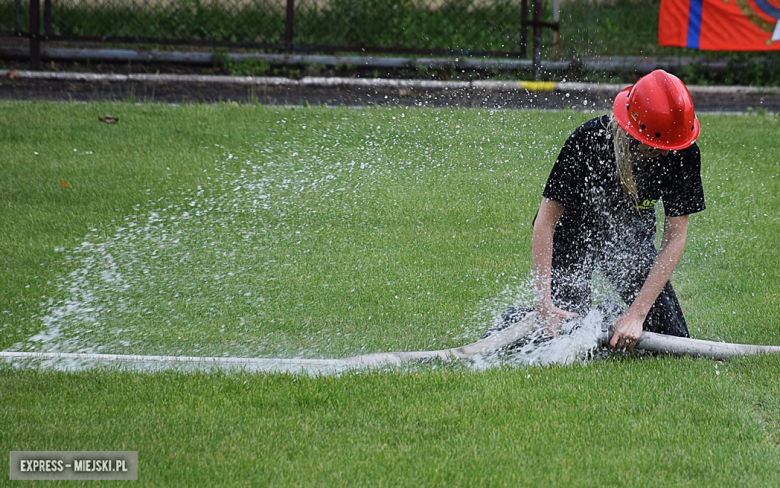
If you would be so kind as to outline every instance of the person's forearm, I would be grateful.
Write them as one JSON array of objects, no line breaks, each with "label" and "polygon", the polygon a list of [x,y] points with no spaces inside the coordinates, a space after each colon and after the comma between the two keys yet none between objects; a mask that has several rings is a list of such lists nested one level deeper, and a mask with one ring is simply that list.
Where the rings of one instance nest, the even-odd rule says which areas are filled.
[{"label": "person's forearm", "polygon": [[534,231],[532,243],[532,266],[534,301],[534,305],[537,310],[547,308],[551,302],[551,273],[552,251],[553,228],[547,223],[543,223],[537,222],[534,227]]},{"label": "person's forearm", "polygon": [[545,198],[541,203],[534,226],[532,245],[532,267],[534,294],[534,305],[537,310],[544,310],[552,308],[551,289],[552,250],[554,230],[557,223],[564,211],[564,207],[557,202]]},{"label": "person's forearm", "polygon": [[683,253],[686,241],[688,220],[686,216],[669,219],[665,224],[662,246],[638,295],[628,310],[628,314],[635,314],[644,319],[671,276]]}]

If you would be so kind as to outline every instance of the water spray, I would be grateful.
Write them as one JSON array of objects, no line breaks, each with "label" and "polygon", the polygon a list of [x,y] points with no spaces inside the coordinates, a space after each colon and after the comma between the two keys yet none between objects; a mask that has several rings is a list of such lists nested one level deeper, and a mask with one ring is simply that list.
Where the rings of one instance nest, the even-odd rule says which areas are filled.
[{"label": "water spray", "polygon": [[[114,365],[127,369],[152,371],[172,368],[202,370],[207,369],[319,374],[331,374],[345,371],[439,361],[469,361],[486,364],[500,364],[500,361],[483,363],[487,359],[494,358],[500,353],[513,350],[516,354],[533,353],[523,364],[570,363],[572,359],[585,360],[589,350],[606,347],[614,332],[599,311],[593,311],[588,316],[570,321],[562,327],[563,334],[558,340],[574,337],[578,332],[595,326],[601,329],[587,332],[584,336],[596,340],[577,346],[576,341],[563,343],[550,340],[538,345],[531,338],[541,330],[538,313],[531,312],[518,322],[479,341],[461,347],[429,351],[393,352],[382,352],[335,359],[206,357],[43,352],[2,351],[0,357],[18,365],[27,362],[42,362],[44,366],[54,366],[59,369],[78,370],[99,366]],[[736,344],[670,336],[644,331],[637,343],[635,350],[668,355],[700,357],[721,360],[740,356],[760,354],[780,354],[780,346]],[[513,357],[510,353],[504,357],[511,363]]]}]

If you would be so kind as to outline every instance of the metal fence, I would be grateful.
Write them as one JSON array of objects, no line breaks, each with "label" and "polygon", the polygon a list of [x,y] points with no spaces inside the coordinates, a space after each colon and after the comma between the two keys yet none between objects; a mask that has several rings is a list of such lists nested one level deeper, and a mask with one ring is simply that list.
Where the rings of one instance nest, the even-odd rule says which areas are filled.
[{"label": "metal fence", "polygon": [[[596,56],[667,56],[681,54],[669,48],[658,47],[657,35],[660,0],[560,0],[560,23],[553,14],[557,0],[0,0],[0,35],[38,36],[39,40],[96,41],[166,45],[182,44],[244,48],[268,52],[322,52],[417,53],[425,55],[466,55],[526,58],[526,46],[534,48],[536,59],[542,55],[536,50],[542,47],[545,59]],[[35,5],[38,9],[38,28],[30,28]]]},{"label": "metal fence", "polygon": [[99,41],[131,43],[180,44],[243,47],[270,51],[301,52],[376,52],[481,55],[526,57],[527,28],[556,27],[550,20],[543,17],[540,0],[514,0],[41,0],[6,0],[0,0],[0,30],[40,40]]}]

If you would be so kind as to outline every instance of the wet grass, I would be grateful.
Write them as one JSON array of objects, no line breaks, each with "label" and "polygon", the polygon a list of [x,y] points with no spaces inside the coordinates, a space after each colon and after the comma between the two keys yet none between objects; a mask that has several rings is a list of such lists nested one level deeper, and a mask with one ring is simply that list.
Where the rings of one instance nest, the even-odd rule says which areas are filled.
[{"label": "wet grass", "polygon": [[[266,107],[3,103],[1,120],[0,211],[0,348],[19,343],[36,350],[47,345],[28,340],[64,301],[98,306],[98,316],[83,307],[58,319],[69,326],[48,345],[116,351],[221,352],[326,356],[369,350],[444,347],[474,340],[500,309],[522,293],[529,266],[530,222],[557,147],[588,114],[474,110],[274,108]],[[685,359],[619,357],[586,367],[509,369],[475,372],[451,367],[315,378],[272,375],[69,373],[0,369],[0,396],[4,410],[0,450],[139,450],[142,485],[191,485],[206,479],[215,484],[326,485],[644,485],[777,485],[780,402],[777,359],[755,358],[725,363]],[[777,256],[779,179],[778,116],[704,116],[701,140],[708,210],[692,219],[689,244],[675,280],[694,337],[780,345]],[[111,254],[129,288],[117,288],[104,258]],[[97,122],[107,111],[121,120],[116,126]],[[108,306],[124,301],[125,312]]]}]

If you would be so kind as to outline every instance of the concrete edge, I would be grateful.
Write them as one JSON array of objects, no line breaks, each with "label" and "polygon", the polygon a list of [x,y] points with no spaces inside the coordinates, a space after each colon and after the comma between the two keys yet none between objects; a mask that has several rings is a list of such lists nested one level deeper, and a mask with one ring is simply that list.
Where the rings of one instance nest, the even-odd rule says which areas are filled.
[{"label": "concrete edge", "polygon": [[[306,88],[352,87],[358,88],[427,90],[475,90],[499,92],[525,91],[530,92],[545,92],[616,93],[629,85],[565,82],[497,81],[476,80],[472,81],[454,81],[403,79],[305,77],[299,80],[279,77],[226,76],[222,75],[134,74],[105,74],[69,72],[0,70],[0,78],[9,78],[35,80],[98,82],[120,82],[204,84],[251,86],[284,86]],[[780,87],[722,86],[688,86],[690,94],[710,95],[765,94],[780,95]]]},{"label": "concrete edge", "polygon": [[[462,56],[437,57],[356,55],[269,53],[242,53],[229,52],[218,55],[221,60],[240,63],[250,60],[263,61],[271,64],[291,67],[318,64],[326,66],[352,66],[366,68],[419,69],[497,69],[505,71],[527,70],[532,68],[532,60],[503,57],[486,58]],[[658,68],[674,71],[679,66],[699,66],[715,71],[725,71],[732,61],[726,58],[671,56],[586,56],[577,58],[566,58],[559,60],[541,60],[540,69],[547,71],[567,71],[573,69],[583,69],[599,71],[624,70],[634,71],[640,75]],[[70,60],[106,62],[156,62],[210,66],[215,63],[217,55],[207,51],[167,51],[140,49],[105,49],[41,46],[41,60]],[[0,56],[8,56],[23,59],[29,58],[29,48],[18,45],[3,45],[0,39]],[[766,58],[756,58],[756,62],[766,62]]]}]

